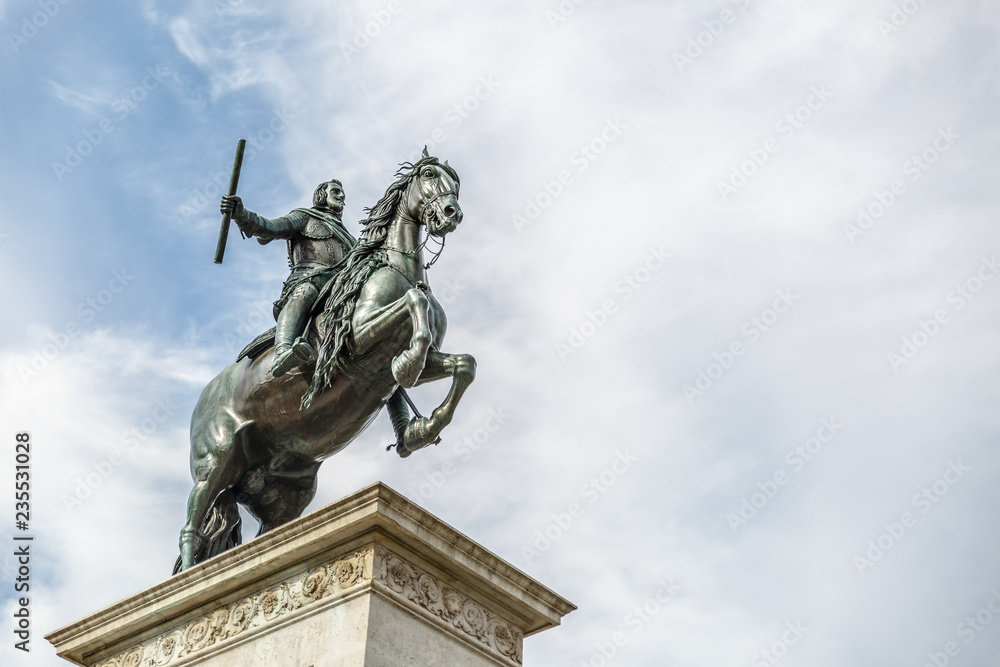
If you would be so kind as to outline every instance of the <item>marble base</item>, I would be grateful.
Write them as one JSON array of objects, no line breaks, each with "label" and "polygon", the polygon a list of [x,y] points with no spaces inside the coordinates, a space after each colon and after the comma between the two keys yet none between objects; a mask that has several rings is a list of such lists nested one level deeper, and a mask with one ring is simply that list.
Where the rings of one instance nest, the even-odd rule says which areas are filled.
[{"label": "marble base", "polygon": [[383,484],[377,483],[46,636],[62,658],[85,667],[179,667],[184,664],[211,667],[359,667],[521,665],[524,637],[555,626],[576,607]]}]

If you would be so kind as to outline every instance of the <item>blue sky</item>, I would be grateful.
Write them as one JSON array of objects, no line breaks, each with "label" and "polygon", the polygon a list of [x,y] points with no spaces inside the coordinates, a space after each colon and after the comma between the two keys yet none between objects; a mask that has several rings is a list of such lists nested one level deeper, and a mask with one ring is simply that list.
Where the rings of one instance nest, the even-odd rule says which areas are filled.
[{"label": "blue sky", "polygon": [[[999,588],[997,330],[1000,314],[997,164],[1000,8],[986,1],[809,3],[777,0],[658,2],[308,2],[102,3],[0,0],[3,147],[0,158],[0,302],[6,323],[0,343],[0,438],[28,429],[34,440],[34,651],[27,657],[2,643],[3,664],[60,665],[40,635],[162,580],[170,572],[189,488],[187,427],[199,390],[264,328],[287,271],[283,248],[230,238],[224,265],[213,265],[219,197],[238,137],[250,141],[239,190],[248,208],[272,218],[308,203],[316,183],[338,177],[345,185],[350,230],[424,144],[461,174],[464,221],[429,276],[450,317],[445,350],[474,354],[480,370],[442,444],[401,460],[383,451],[392,434],[384,417],[322,468],[315,508],[380,479],[580,606],[559,628],[526,640],[526,664],[602,665],[601,647],[620,631],[626,639],[608,665],[923,665],[955,641],[954,665],[982,665],[1000,651],[1000,622],[967,624]],[[87,482],[117,450],[125,457],[94,489]],[[430,386],[414,394],[429,410],[446,389]],[[0,570],[5,619],[15,604],[5,570]],[[3,489],[12,490],[13,457],[0,459]],[[564,530],[556,520],[576,502],[583,509]]]}]

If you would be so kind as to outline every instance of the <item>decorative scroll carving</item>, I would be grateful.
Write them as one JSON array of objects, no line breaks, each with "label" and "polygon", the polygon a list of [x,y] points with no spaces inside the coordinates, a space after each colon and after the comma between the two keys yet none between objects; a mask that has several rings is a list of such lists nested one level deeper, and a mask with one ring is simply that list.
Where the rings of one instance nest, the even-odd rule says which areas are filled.
[{"label": "decorative scroll carving", "polygon": [[523,634],[520,630],[462,593],[446,585],[441,581],[391,551],[380,546],[376,548],[373,581],[381,584],[388,590],[428,611],[446,624],[462,631],[493,652],[518,664],[522,663]]},{"label": "decorative scroll carving", "polygon": [[372,578],[367,561],[373,550],[366,549],[313,568],[259,592],[220,608],[209,614],[195,619],[184,625],[150,639],[138,646],[132,647],[113,657],[100,662],[96,667],[164,667],[178,659],[195,654],[209,647],[239,635],[250,629],[266,625],[290,612],[326,597],[336,596]]},{"label": "decorative scroll carving", "polygon": [[98,663],[95,667],[165,667],[180,659],[189,657],[281,618],[289,613],[327,597],[337,597],[363,583],[372,582],[381,590],[393,595],[404,604],[411,604],[426,610],[443,624],[463,633],[491,653],[518,665],[522,663],[523,633],[513,625],[464,594],[379,544],[374,549],[368,548],[315,567],[190,621]]}]

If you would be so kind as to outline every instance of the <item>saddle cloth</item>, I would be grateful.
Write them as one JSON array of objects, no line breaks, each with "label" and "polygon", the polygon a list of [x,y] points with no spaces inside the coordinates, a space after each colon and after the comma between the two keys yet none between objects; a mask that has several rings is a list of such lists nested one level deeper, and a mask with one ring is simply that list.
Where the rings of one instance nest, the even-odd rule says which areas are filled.
[{"label": "saddle cloth", "polygon": [[236,360],[238,362],[245,358],[255,359],[274,345],[276,326],[259,335],[242,350]]}]

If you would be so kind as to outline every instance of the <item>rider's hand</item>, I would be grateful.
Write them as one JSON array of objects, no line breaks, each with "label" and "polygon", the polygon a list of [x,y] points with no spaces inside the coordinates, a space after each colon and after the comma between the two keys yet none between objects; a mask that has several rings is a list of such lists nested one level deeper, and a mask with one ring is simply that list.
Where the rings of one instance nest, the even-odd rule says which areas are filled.
[{"label": "rider's hand", "polygon": [[224,215],[228,213],[233,216],[238,211],[243,208],[243,205],[240,197],[235,195],[223,195],[220,206],[220,212]]}]

